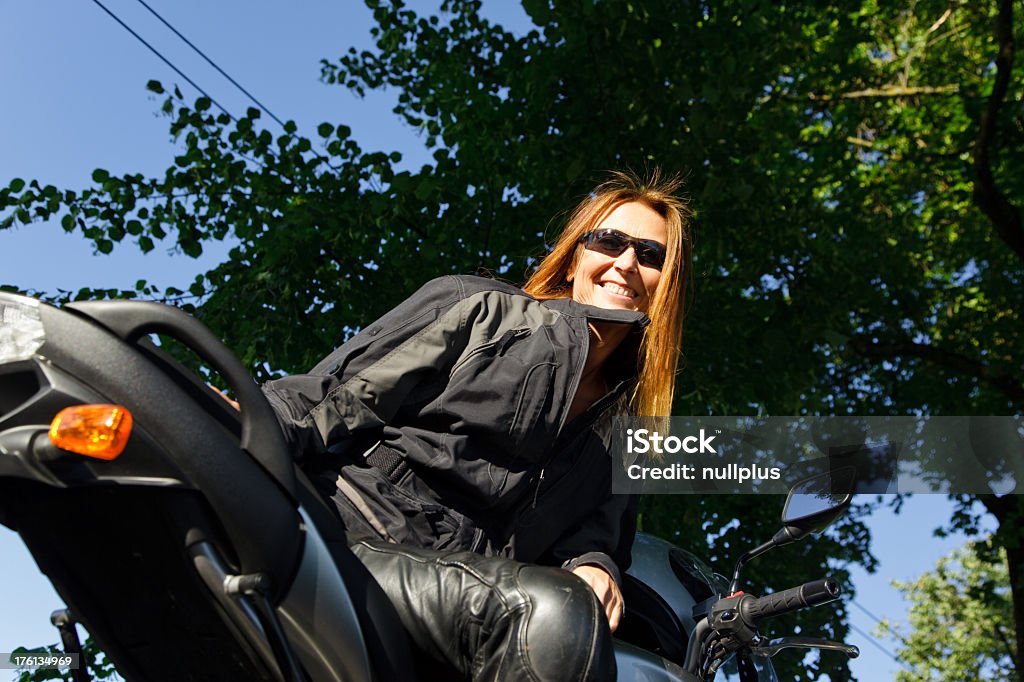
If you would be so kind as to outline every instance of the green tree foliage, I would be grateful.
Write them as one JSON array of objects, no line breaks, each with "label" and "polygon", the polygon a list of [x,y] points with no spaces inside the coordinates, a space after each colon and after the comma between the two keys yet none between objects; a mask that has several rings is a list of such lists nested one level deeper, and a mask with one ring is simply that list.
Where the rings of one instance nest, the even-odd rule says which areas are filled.
[{"label": "green tree foliage", "polygon": [[1004,552],[989,538],[970,543],[938,561],[936,568],[912,582],[894,582],[894,586],[911,602],[907,627],[899,627],[884,621],[878,629],[882,636],[894,635],[903,643],[896,654],[910,668],[897,673],[898,682],[960,682],[964,680],[987,680],[1013,682],[1020,679],[1014,664],[1015,638],[1009,580]]},{"label": "green tree foliage", "polygon": [[[84,642],[80,659],[80,664],[84,666],[93,680],[100,682],[122,680],[113,664],[99,648],[90,636]],[[40,668],[20,671],[14,682],[44,682],[52,680],[58,680],[69,682],[73,679],[71,671],[52,668]],[[23,648],[18,649],[13,653],[26,653],[59,656],[65,653],[59,646],[53,645],[31,650]]]},{"label": "green tree foliage", "polygon": [[[421,15],[398,0],[366,0],[374,15],[376,48],[322,62],[323,80],[361,93],[390,87],[400,94],[395,114],[421,133],[433,160],[419,169],[402,169],[399,153],[362,150],[343,123],[325,123],[304,137],[293,123],[268,131],[255,109],[235,122],[202,98],[190,105],[155,81],[181,154],[158,178],[96,170],[91,187],[72,191],[18,178],[0,190],[0,214],[6,225],[56,217],[106,252],[127,238],[145,251],[167,236],[193,256],[210,240],[234,239],[232,258],[182,289],[156,290],[141,281],[143,296],[183,299],[260,375],[302,370],[429,278],[445,272],[488,272],[520,282],[566,210],[610,168],[656,165],[686,172],[698,223],[695,283],[676,409],[679,414],[1015,414],[1024,406],[1024,335],[1020,334],[1024,240],[1019,205],[1024,187],[1022,84],[1013,41],[1023,21],[1009,0],[793,3],[748,0],[619,2],[523,0],[536,29],[518,36],[482,18],[476,0],[445,0],[440,15]],[[645,501],[645,524],[685,543],[716,536],[715,555],[727,561],[774,532],[773,504],[660,497]],[[863,524],[848,520],[841,541],[808,543],[765,558],[764,573],[780,570],[775,588],[805,580],[827,563],[872,562]],[[1015,582],[1024,574],[1020,497],[980,498],[997,519]],[[806,615],[809,631],[843,636],[845,627],[824,608]],[[1013,582],[1016,623],[1024,623],[1024,584]],[[784,677],[811,679],[812,672],[784,671]],[[967,498],[959,519],[973,525]]]}]

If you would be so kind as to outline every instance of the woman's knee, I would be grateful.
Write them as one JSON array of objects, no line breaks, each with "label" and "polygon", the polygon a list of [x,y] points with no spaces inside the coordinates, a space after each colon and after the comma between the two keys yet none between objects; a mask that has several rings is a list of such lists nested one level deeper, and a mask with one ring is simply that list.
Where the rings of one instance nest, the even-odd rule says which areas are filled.
[{"label": "woman's knee", "polygon": [[615,665],[611,634],[603,609],[592,589],[583,581],[571,573],[562,569],[534,566],[525,566],[519,571],[518,582],[531,605],[524,614],[525,620],[520,631],[525,654],[529,660],[529,666],[541,680],[592,680],[615,679]]}]

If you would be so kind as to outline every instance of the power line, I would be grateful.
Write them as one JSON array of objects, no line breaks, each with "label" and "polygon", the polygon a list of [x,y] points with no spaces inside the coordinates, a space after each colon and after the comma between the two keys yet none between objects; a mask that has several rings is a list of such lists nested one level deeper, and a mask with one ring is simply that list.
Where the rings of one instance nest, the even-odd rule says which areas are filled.
[{"label": "power line", "polygon": [[191,79],[186,75],[144,39],[98,0],[91,0],[126,30],[144,45],[168,66],[197,90],[201,93],[223,112],[233,120],[237,120],[229,111]]},{"label": "power line", "polygon": [[[850,602],[878,624],[882,624],[882,619],[878,617],[857,601],[851,599]],[[902,644],[909,647],[909,642],[897,632],[893,630],[890,630],[894,638],[896,638]]]},{"label": "power line", "polygon": [[850,600],[850,602],[877,623],[881,623],[881,619],[859,603],[855,600]]},{"label": "power line", "polygon": [[175,28],[143,0],[136,0],[177,36],[198,54],[219,73],[243,93],[262,110],[283,128],[285,124],[265,106],[228,74],[222,69],[209,57]]},{"label": "power line", "polygon": [[[97,5],[120,25],[158,57],[169,67],[208,99],[233,121],[237,122],[237,118],[208,93],[165,57],[116,15],[98,0],[91,0]],[[239,152],[240,156],[265,170],[269,170],[264,162],[253,158]],[[281,177],[291,180],[276,170]]]},{"label": "power line", "polygon": [[[914,671],[913,667],[886,648],[879,642],[877,638],[851,623],[850,628],[863,636],[872,644],[896,662],[902,665],[913,673]],[[882,620],[857,601],[853,599],[848,601],[855,606],[875,622],[881,624]],[[909,646],[909,643],[897,632],[890,630],[891,634],[905,646]]]},{"label": "power line", "polygon": [[894,661],[905,667],[913,673],[913,668],[908,664],[883,646],[875,637],[855,625],[853,623],[849,624],[850,629],[864,637],[870,643]]}]

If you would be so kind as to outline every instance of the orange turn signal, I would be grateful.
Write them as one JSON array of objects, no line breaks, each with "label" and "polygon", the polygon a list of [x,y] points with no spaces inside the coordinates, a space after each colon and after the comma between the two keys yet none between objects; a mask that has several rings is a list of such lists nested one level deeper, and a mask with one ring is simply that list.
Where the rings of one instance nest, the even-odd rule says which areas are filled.
[{"label": "orange turn signal", "polygon": [[103,460],[113,460],[121,454],[127,443],[132,427],[132,418],[130,412],[122,406],[106,404],[89,404],[69,407],[58,413],[51,423],[49,438],[54,445],[64,450]]}]

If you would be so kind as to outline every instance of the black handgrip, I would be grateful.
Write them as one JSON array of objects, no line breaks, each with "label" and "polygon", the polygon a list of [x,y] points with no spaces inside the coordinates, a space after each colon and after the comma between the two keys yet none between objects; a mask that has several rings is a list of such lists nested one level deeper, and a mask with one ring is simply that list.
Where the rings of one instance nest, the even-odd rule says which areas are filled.
[{"label": "black handgrip", "polygon": [[164,334],[182,342],[215,370],[227,383],[238,399],[242,424],[241,447],[266,469],[294,500],[296,487],[294,468],[275,414],[258,386],[238,359],[216,336],[197,319],[175,307],[154,302],[117,300],[77,302],[65,307],[84,313],[129,343],[135,344],[142,336],[153,333]]},{"label": "black handgrip", "polygon": [[841,587],[836,580],[830,577],[809,582],[799,586],[761,597],[751,597],[742,601],[740,607],[746,622],[755,624],[766,619],[797,610],[815,606],[835,600],[841,595]]}]

